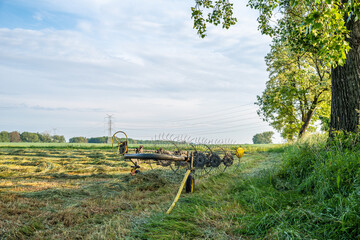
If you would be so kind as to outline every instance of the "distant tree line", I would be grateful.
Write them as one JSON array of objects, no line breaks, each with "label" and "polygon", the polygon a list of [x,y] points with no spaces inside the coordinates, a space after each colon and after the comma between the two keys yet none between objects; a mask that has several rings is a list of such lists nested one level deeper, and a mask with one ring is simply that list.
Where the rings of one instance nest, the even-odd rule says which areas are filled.
[{"label": "distant tree line", "polygon": [[[60,135],[50,135],[48,132],[40,133],[24,132],[20,133],[17,131],[8,132],[6,131],[0,131],[0,142],[32,142],[37,143],[35,142],[44,143],[65,143],[66,141],[64,136]],[[108,143],[108,136],[98,137],[93,137],[89,138],[80,136],[76,137],[69,138],[69,143]],[[163,140],[139,140],[128,138],[129,144],[171,144],[171,141]],[[121,138],[120,141],[123,142],[125,141],[125,138]]]},{"label": "distant tree line", "polygon": [[69,143],[107,143],[108,137],[104,137],[106,136],[102,137],[93,137],[89,138],[83,137],[73,137],[69,139]]},{"label": "distant tree line", "polygon": [[62,143],[66,142],[64,136],[60,135],[51,135],[48,133],[42,133],[22,132],[21,135],[18,131],[6,132],[8,131],[3,131],[1,132],[0,133],[0,142],[38,142],[51,143],[55,142],[56,143]]}]

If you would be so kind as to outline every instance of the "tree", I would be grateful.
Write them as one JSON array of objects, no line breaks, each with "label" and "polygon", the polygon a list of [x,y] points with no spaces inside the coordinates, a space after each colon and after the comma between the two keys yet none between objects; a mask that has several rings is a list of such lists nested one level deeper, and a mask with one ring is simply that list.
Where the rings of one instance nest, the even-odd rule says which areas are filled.
[{"label": "tree", "polygon": [[108,139],[109,138],[105,136],[103,137],[98,137],[90,138],[88,139],[88,143],[107,143]]},{"label": "tree", "polygon": [[38,136],[40,140],[40,142],[48,143],[52,142],[52,138],[49,132],[46,131],[42,133],[37,133]]},{"label": "tree", "polygon": [[21,142],[21,140],[19,132],[15,131],[9,133],[9,138],[10,142]]},{"label": "tree", "polygon": [[[306,52],[316,54],[325,65],[332,66],[331,74],[332,90],[330,132],[339,130],[347,132],[357,132],[360,119],[358,112],[360,108],[360,19],[360,2],[352,0],[277,0],[270,1],[262,0],[249,0],[249,6],[255,9],[259,10],[260,16],[258,17],[259,27],[262,33],[285,40],[292,44],[292,51]],[[213,5],[211,0],[197,0],[196,7],[192,9],[192,16],[194,20],[194,28],[197,29],[200,36],[205,36],[206,26],[206,22],[217,24],[221,22],[225,23],[235,24],[232,20],[232,5],[226,0],[217,0]],[[204,21],[202,8],[211,9],[208,18]],[[227,2],[226,6],[231,9],[219,8],[218,2]]]},{"label": "tree", "polygon": [[74,138],[70,138],[69,141],[71,143],[86,143],[88,142],[86,137],[72,137]]},{"label": "tree", "polygon": [[271,52],[265,57],[270,79],[266,84],[266,88],[261,96],[257,96],[257,100],[256,104],[260,107],[258,114],[266,121],[277,130],[281,132],[281,136],[288,141],[293,141],[297,135],[300,139],[309,127],[310,131],[317,129],[313,125],[322,117],[329,117],[330,113],[330,78],[329,73],[330,69],[323,65],[321,61],[314,55],[307,53],[298,54],[291,51],[287,43],[274,40],[271,48]]},{"label": "tree", "polygon": [[60,135],[56,135],[52,136],[52,142],[59,143],[65,143],[66,141],[64,136]]},{"label": "tree", "polygon": [[25,132],[21,133],[20,137],[22,142],[40,142],[38,135],[35,133],[28,132]]},{"label": "tree", "polygon": [[267,132],[259,133],[253,136],[253,143],[256,144],[271,144],[272,142],[272,138],[274,134],[274,132],[270,131]]},{"label": "tree", "polygon": [[9,135],[10,134],[6,131],[2,131],[1,133],[0,131],[0,142],[10,142]]}]

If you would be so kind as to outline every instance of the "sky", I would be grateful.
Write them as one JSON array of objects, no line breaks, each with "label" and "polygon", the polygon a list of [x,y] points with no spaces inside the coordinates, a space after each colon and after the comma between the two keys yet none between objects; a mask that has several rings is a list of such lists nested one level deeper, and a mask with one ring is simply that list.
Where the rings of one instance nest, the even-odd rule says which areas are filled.
[{"label": "sky", "polygon": [[[153,139],[163,135],[184,136],[205,140],[218,140],[240,143],[252,143],[253,135],[266,131],[275,131],[257,115],[256,96],[261,94],[268,78],[264,57],[270,50],[270,38],[260,34],[256,20],[257,12],[245,6],[247,1],[235,1],[234,13],[239,23],[227,30],[209,25],[206,39],[201,39],[193,28],[190,8],[196,4],[194,0],[37,0],[0,0],[0,131],[26,131],[64,135],[68,139],[75,136],[95,137],[108,135],[109,119],[111,115],[112,132],[119,130],[125,131],[129,137],[137,139]],[[279,143],[280,137],[276,133],[274,141]]]}]

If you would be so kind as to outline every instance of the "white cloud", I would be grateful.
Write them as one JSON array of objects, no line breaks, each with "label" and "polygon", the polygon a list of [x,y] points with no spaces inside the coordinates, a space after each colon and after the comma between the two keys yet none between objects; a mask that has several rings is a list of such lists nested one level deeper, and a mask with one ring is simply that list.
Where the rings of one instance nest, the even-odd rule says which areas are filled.
[{"label": "white cloud", "polygon": [[90,33],[88,32],[92,32],[92,25],[89,21],[79,20],[77,24],[77,28],[78,28],[82,31],[86,32]]},{"label": "white cloud", "polygon": [[34,14],[33,17],[35,19],[39,21],[42,21],[43,19],[43,15],[40,13],[38,12]]}]

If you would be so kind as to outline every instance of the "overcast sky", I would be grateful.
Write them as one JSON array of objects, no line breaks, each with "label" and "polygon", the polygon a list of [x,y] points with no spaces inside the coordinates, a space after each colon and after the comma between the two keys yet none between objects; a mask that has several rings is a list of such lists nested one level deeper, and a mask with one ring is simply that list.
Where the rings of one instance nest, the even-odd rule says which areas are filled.
[{"label": "overcast sky", "polygon": [[255,99],[264,89],[268,75],[263,57],[269,52],[270,38],[261,35],[257,29],[257,13],[246,6],[246,1],[236,1],[234,5],[238,23],[229,30],[209,26],[207,38],[201,39],[192,27],[191,10],[195,0],[32,0],[0,0],[0,72],[1,76],[0,101],[0,130],[13,131],[49,132],[64,135],[67,139],[74,136],[94,137],[107,135],[107,113],[113,116],[113,129],[126,131],[130,137],[138,139],[150,139],[161,133],[179,134],[210,139],[232,139],[239,143],[251,143],[254,134],[273,129],[256,115]]}]

